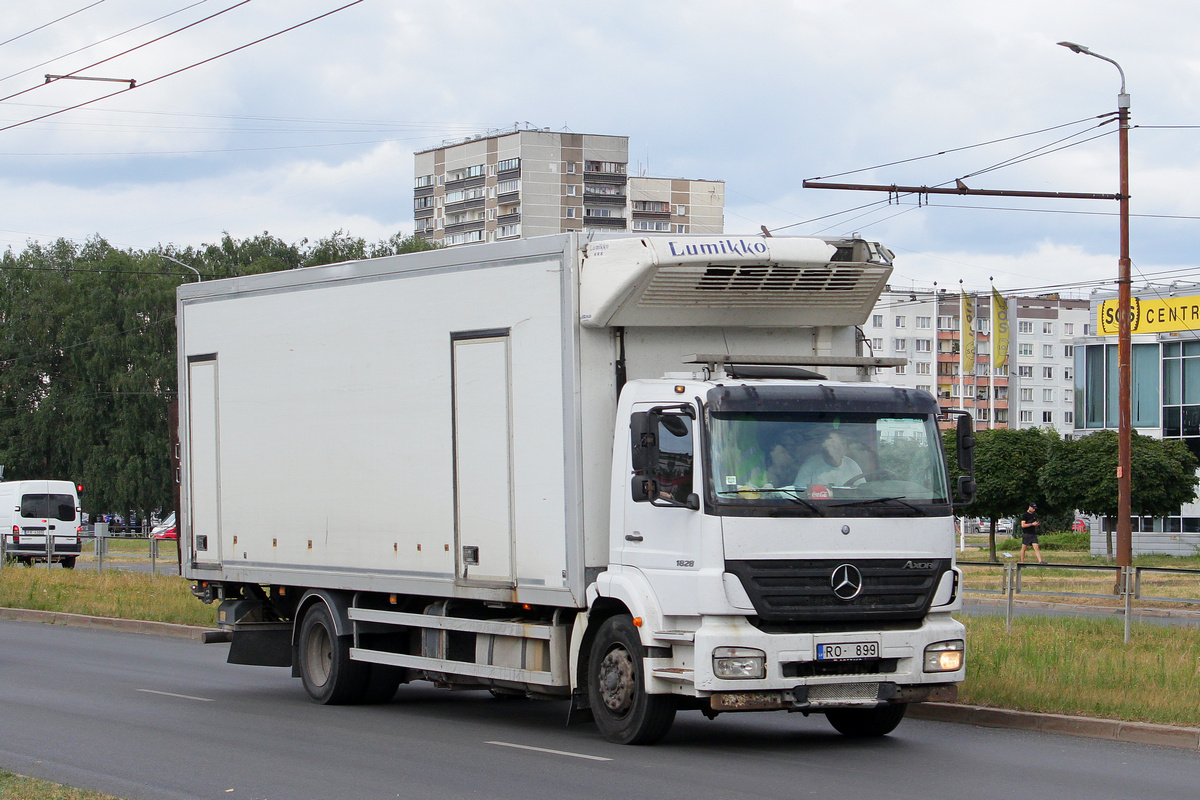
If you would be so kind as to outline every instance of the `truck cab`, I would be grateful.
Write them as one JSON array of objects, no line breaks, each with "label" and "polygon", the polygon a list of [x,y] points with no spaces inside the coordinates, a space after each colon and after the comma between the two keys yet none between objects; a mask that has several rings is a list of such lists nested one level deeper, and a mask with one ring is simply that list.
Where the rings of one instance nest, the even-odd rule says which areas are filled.
[{"label": "truck cab", "polygon": [[646,650],[645,675],[613,669],[590,680],[603,686],[625,684],[625,699],[592,698],[591,707],[602,729],[637,729],[629,714],[643,681],[650,696],[689,696],[707,712],[774,709],[826,713],[836,728],[857,735],[885,733],[899,722],[909,702],[956,697],[955,683],[963,679],[964,628],[950,614],[961,607],[961,575],[955,564],[952,499],[938,426],[936,400],[926,392],[874,384],[742,377],[722,371],[629,382],[623,390],[617,418],[630,419],[628,437],[619,432],[614,445],[610,567],[596,582],[594,607],[615,599],[633,612],[639,645]]}]

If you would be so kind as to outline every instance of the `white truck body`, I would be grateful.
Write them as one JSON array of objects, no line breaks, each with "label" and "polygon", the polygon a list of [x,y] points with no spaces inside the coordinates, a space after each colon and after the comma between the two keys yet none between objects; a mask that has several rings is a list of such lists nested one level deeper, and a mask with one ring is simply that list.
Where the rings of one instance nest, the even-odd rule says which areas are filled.
[{"label": "white truck body", "polygon": [[[398,680],[420,679],[543,696],[572,696],[574,709],[605,707],[601,727],[615,741],[649,741],[665,733],[676,707],[718,711],[767,708],[828,712],[855,723],[911,701],[947,696],[962,677],[962,627],[949,616],[959,605],[951,511],[941,454],[927,454],[940,486],[917,510],[810,510],[810,500],[746,499],[705,478],[720,456],[708,429],[742,437],[736,422],[704,421],[709,405],[745,417],[746,392],[772,395],[777,420],[828,427],[829,421],[788,412],[819,407],[832,392],[855,398],[842,411],[890,404],[907,422],[870,424],[925,437],[937,405],[926,394],[860,383],[882,360],[857,357],[857,333],[890,273],[890,254],[872,243],[801,238],[724,237],[594,238],[566,234],[185,285],[178,298],[182,466],[180,538],[184,571],[203,600],[222,600],[221,623],[232,632],[231,661],[291,666],[318,702],[343,702],[390,696]],[[827,596],[833,566],[886,561],[921,565],[927,586],[903,623],[878,620],[843,603],[831,623],[792,609],[775,623],[763,622],[761,580],[744,572],[765,560],[815,568]],[[687,441],[688,492],[673,499],[683,480],[631,467],[631,420],[675,416],[678,404],[690,406]],[[734,354],[755,354],[741,361],[815,364],[840,381],[745,377],[733,380]],[[829,657],[852,667],[806,672],[824,644],[858,646],[861,657]],[[930,644],[959,653],[953,669],[927,672]],[[747,657],[762,677],[730,677]],[[637,497],[637,475],[653,496]]]},{"label": "white truck body", "polygon": [[[73,568],[81,550],[81,510],[75,483],[62,480],[21,480],[0,483],[0,530],[4,537],[4,556],[26,563],[45,561],[60,563],[66,568]],[[47,535],[52,537],[48,553]]]}]

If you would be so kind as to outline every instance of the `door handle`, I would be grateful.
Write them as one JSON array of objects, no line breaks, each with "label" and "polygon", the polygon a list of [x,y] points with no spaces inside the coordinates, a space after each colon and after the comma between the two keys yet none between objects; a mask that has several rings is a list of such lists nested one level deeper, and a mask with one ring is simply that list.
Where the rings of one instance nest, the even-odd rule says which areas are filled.
[{"label": "door handle", "polygon": [[635,533],[631,534],[625,534],[625,540],[633,542],[639,542],[643,541],[643,536],[639,533]]}]

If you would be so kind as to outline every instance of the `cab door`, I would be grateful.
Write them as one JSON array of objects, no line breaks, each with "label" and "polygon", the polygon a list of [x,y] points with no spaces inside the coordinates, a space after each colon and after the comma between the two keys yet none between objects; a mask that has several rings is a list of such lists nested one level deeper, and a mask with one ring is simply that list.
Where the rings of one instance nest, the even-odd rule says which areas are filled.
[{"label": "cab door", "polygon": [[[703,512],[688,505],[695,504],[700,478],[695,420],[685,414],[664,412],[663,420],[656,425],[658,464],[651,476],[655,491],[645,500],[635,500],[636,484],[626,490],[624,520],[624,539],[620,552],[623,565],[639,568],[654,585],[664,609],[679,602],[694,609],[695,574],[701,566]],[[650,411],[655,405],[639,403],[634,406],[633,413]],[[631,460],[630,475],[635,475]]]}]

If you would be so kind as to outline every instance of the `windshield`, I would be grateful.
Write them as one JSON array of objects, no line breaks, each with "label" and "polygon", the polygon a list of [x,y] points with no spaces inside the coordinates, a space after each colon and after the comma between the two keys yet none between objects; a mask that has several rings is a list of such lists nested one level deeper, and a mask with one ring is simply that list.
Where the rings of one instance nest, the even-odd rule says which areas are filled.
[{"label": "windshield", "polygon": [[898,415],[879,412],[759,413],[731,411],[713,413],[709,418],[710,491],[720,514],[779,514],[781,509],[792,509],[796,514],[831,516],[950,514],[949,495],[939,432],[931,414]]}]

